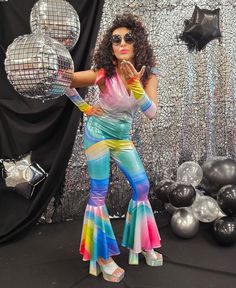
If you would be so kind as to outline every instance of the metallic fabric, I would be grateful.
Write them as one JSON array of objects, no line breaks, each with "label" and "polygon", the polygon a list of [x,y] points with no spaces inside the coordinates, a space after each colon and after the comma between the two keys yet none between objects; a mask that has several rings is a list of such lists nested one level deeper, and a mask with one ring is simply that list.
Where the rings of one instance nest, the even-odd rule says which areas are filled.
[{"label": "metallic fabric", "polygon": [[[150,180],[151,184],[166,178],[176,180],[177,168],[185,161],[195,161],[201,164],[210,157],[226,155],[235,158],[236,154],[235,142],[236,138],[236,107],[235,103],[236,93],[236,23],[235,19],[236,11],[236,3],[232,0],[200,0],[196,1],[188,0],[184,1],[176,0],[120,0],[114,1],[106,0],[103,11],[102,21],[100,27],[99,38],[117,13],[130,12],[140,16],[150,33],[150,40],[158,59],[159,77],[158,95],[159,99],[159,112],[157,118],[151,121],[145,118],[141,113],[137,114],[132,131],[133,135],[132,139],[142,159]],[[79,127],[72,155],[68,164],[62,205],[56,208],[53,215],[53,221],[61,221],[78,217],[84,212],[89,190],[89,182],[82,144],[82,134],[83,127]],[[220,27],[222,35],[221,40],[214,40],[208,43],[205,49],[199,52],[189,52],[185,43],[178,39],[184,28],[184,20],[191,18],[195,5],[203,8],[213,10],[220,7]],[[129,185],[114,163],[111,163],[110,190],[108,194],[107,203],[110,214],[114,217],[124,216],[126,212],[131,193]],[[87,96],[88,103],[96,102],[98,92],[96,87],[91,87]],[[155,195],[151,193],[151,200],[155,199]],[[158,208],[153,206],[154,210]]]}]

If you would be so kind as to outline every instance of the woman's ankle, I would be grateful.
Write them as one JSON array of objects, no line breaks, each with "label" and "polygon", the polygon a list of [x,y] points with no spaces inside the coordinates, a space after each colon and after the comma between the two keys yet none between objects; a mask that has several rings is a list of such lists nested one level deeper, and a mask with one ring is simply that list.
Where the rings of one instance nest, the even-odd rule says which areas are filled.
[{"label": "woman's ankle", "polygon": [[98,258],[97,262],[100,264],[107,264],[113,261],[112,257],[107,258],[109,259],[105,259],[101,257],[99,258]]}]

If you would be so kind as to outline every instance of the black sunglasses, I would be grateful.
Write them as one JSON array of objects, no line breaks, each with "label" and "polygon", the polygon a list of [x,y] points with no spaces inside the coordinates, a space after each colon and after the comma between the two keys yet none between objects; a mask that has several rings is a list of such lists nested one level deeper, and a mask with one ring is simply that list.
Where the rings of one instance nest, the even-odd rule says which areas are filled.
[{"label": "black sunglasses", "polygon": [[121,35],[117,34],[112,35],[111,39],[111,43],[116,46],[120,45],[122,40],[122,37],[126,43],[128,44],[132,44],[134,43],[134,39],[132,34],[133,33],[129,32],[127,33],[123,36],[123,38]]}]

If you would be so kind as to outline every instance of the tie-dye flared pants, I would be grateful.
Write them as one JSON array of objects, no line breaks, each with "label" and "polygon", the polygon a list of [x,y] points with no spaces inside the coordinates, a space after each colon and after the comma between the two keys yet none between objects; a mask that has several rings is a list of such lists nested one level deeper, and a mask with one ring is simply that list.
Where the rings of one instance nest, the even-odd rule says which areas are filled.
[{"label": "tie-dye flared pants", "polygon": [[143,250],[148,250],[160,247],[160,237],[151,206],[148,199],[149,187],[149,181],[140,158],[131,140],[113,138],[107,139],[108,135],[99,131],[95,124],[96,121],[90,121],[90,125],[86,126],[85,137],[86,147],[85,152],[87,159],[88,171],[90,179],[90,193],[88,203],[85,211],[80,248],[80,252],[83,256],[83,260],[96,260],[100,257],[107,260],[111,256],[116,255],[120,253],[118,246],[111,224],[105,202],[109,184],[110,164],[110,157],[114,159],[120,169],[124,173],[132,188],[132,196],[128,207],[121,246],[134,250],[134,252],[139,253]]}]

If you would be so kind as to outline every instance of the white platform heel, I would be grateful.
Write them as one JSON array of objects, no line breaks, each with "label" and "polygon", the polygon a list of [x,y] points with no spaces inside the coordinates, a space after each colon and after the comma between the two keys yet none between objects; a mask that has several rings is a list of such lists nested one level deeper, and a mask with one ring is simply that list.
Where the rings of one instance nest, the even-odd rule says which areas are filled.
[{"label": "white platform heel", "polygon": [[102,261],[96,261],[90,260],[90,262],[89,273],[92,275],[97,276],[101,273],[103,274],[103,278],[107,281],[112,282],[120,282],[124,277],[125,271],[124,273],[124,269],[123,272],[114,273],[118,269],[116,268],[121,268],[112,260],[108,263],[102,263]]},{"label": "white platform heel", "polygon": [[[147,265],[152,266],[162,266],[163,264],[163,258],[162,254],[161,254],[157,252],[152,249],[153,250],[145,251],[140,252],[144,255]],[[139,253],[136,253],[132,250],[130,250],[129,255],[129,264],[132,265],[138,265],[139,263]]]},{"label": "white platform heel", "polygon": [[153,250],[146,251],[142,251],[142,253],[144,256],[146,260],[147,265],[152,266],[162,266],[163,264],[163,258],[162,254],[161,254],[157,252],[152,249]]}]

